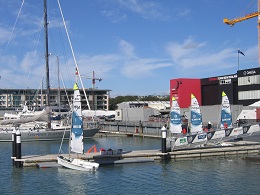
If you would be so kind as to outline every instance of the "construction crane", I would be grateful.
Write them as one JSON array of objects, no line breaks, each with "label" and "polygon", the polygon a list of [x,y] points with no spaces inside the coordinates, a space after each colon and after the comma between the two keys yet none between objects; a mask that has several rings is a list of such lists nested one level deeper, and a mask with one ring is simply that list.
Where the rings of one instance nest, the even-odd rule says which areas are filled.
[{"label": "construction crane", "polygon": [[258,17],[258,27],[257,25],[258,29],[258,62],[260,67],[260,18],[259,14],[260,10],[260,0],[258,0],[258,11],[252,13],[246,14],[246,15],[242,17],[238,17],[230,20],[226,18],[223,19],[223,22],[226,24],[230,25],[232,28],[234,25],[234,24],[242,21],[250,19],[256,17]]},{"label": "construction crane", "polygon": [[95,89],[95,86],[96,80],[101,81],[102,81],[102,78],[97,78],[95,77],[95,73],[96,72],[92,71],[92,77],[84,77],[87,79],[91,79],[92,81],[92,89]]},{"label": "construction crane", "polygon": [[92,78],[88,77],[85,78],[87,79],[91,79],[92,81],[92,110],[96,110],[98,108],[95,108],[95,96],[94,92],[95,90],[95,86],[96,80],[101,81],[102,81],[102,78],[97,78],[95,77],[95,73],[93,70],[92,74]]}]

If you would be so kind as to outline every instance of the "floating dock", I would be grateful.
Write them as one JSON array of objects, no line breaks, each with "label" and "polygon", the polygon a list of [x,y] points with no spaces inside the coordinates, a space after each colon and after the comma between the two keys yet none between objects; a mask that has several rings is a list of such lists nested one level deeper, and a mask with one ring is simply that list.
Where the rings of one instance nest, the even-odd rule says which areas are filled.
[{"label": "floating dock", "polygon": [[[152,162],[156,160],[168,159],[179,160],[195,158],[199,159],[213,157],[225,157],[229,156],[242,155],[251,158],[256,159],[260,159],[260,143],[253,143],[241,141],[231,146],[207,147],[193,148],[189,148],[171,151],[172,152],[163,153],[159,150],[146,150],[128,151],[124,151],[120,154],[103,154],[100,152],[88,153],[80,155],[78,157],[84,160],[100,163],[98,164],[102,165],[114,164],[133,163],[137,163]],[[52,167],[58,167],[57,158],[58,154],[50,154],[42,156],[39,155],[23,156],[22,159],[13,159],[16,161],[22,161],[23,167],[39,167],[43,168]],[[73,154],[72,157],[76,157],[76,154]],[[64,156],[67,154],[63,154]]]}]

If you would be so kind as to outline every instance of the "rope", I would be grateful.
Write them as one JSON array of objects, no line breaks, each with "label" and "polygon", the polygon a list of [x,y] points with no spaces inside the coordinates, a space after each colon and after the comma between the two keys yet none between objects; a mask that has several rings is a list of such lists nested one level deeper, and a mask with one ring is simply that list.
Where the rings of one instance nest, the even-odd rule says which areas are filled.
[{"label": "rope", "polygon": [[61,15],[65,29],[69,43],[71,51],[73,56],[74,62],[76,66],[76,68],[78,71],[78,75],[80,79],[80,80],[83,90],[86,100],[89,110],[90,108],[90,107],[87,97],[84,87],[80,74],[77,61],[76,60],[74,52],[71,41],[69,35],[65,21],[62,10],[60,3],[60,2],[61,1],[57,0],[60,10]]},{"label": "rope", "polygon": [[24,0],[23,0],[19,11],[14,25],[10,36],[8,42],[4,51],[3,54],[4,55],[8,47],[10,42],[13,35],[14,30],[15,28],[19,17],[24,3]]},{"label": "rope", "polygon": [[255,3],[255,0],[252,0],[250,4],[249,2],[249,4],[241,13],[241,15],[245,15],[246,11],[247,9],[248,11],[248,8],[252,6],[253,3]]}]

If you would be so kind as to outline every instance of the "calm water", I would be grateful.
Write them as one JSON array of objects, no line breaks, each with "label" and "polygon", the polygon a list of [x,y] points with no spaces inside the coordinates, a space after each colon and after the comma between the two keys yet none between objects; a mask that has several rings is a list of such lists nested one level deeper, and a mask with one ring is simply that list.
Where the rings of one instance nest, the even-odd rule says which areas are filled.
[{"label": "calm water", "polygon": [[[80,172],[62,168],[49,168],[45,169],[31,168],[26,168],[20,169],[13,167],[10,157],[11,155],[11,143],[0,143],[1,152],[0,163],[0,171],[1,175],[0,184],[0,194],[260,194],[260,162],[249,162],[237,157],[229,158],[214,158],[199,160],[188,160],[175,162],[170,160],[165,162],[155,161],[156,162],[101,166],[96,173]],[[86,150],[96,143],[97,148],[103,147],[106,149],[110,148],[114,149],[121,148],[125,150],[150,149],[159,149],[161,146],[161,141],[156,139],[124,137],[110,137],[106,138],[99,138],[87,139]],[[57,153],[61,142],[29,142],[22,144],[23,155]]]}]

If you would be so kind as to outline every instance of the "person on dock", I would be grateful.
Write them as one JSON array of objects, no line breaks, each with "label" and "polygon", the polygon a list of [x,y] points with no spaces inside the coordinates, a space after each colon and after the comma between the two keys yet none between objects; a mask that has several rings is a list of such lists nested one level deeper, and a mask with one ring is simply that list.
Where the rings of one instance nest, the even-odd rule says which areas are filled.
[{"label": "person on dock", "polygon": [[228,125],[225,121],[224,123],[224,129],[227,129],[228,127]]},{"label": "person on dock", "polygon": [[210,121],[208,123],[207,129],[208,127],[208,130],[209,132],[212,127],[212,125]]}]

